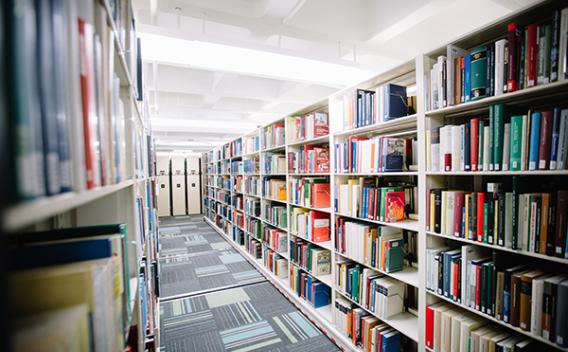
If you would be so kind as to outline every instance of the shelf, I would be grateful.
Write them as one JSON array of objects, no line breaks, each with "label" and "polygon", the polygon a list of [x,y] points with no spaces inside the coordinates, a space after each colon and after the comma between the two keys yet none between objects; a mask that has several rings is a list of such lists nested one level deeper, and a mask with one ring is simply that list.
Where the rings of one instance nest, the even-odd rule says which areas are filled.
[{"label": "shelf", "polygon": [[287,232],[288,230],[284,228],[277,225],[273,224],[267,220],[262,218],[260,218],[260,220],[268,225],[276,228],[282,231]]},{"label": "shelf", "polygon": [[261,197],[262,200],[266,200],[270,201],[277,202],[285,204],[289,203],[285,200],[282,200],[274,199],[262,196]]},{"label": "shelf", "polygon": [[418,330],[419,326],[418,317],[415,316],[407,312],[400,313],[390,318],[386,319],[381,318],[376,314],[359,303],[356,302],[345,293],[340,290],[336,288],[335,291],[349,301],[358,306],[381,321],[389,325],[404,335],[416,342],[418,342]]},{"label": "shelf", "polygon": [[552,346],[561,351],[566,351],[568,352],[568,348],[563,348],[558,345],[539,336],[531,334],[530,331],[526,331],[518,327],[513,326],[492,316],[483,313],[477,310],[454,301],[442,295],[436,293],[429,290],[426,290],[427,293],[431,295],[453,304],[464,309],[474,313],[479,316],[512,330],[518,333],[522,334],[542,343]]},{"label": "shelf", "polygon": [[291,177],[316,177],[320,176],[321,177],[330,176],[330,173],[328,172],[315,172],[311,173],[288,173],[287,175]]},{"label": "shelf", "polygon": [[343,137],[351,135],[355,135],[380,132],[381,133],[386,133],[395,131],[399,131],[405,129],[415,128],[417,125],[417,115],[413,114],[408,116],[399,118],[385,122],[378,123],[373,125],[356,128],[342,131],[334,134],[335,137]]},{"label": "shelf", "polygon": [[361,218],[354,216],[338,213],[334,213],[338,216],[349,218],[355,220],[377,224],[379,225],[392,227],[412,231],[418,232],[420,230],[420,226],[419,221],[406,219],[408,220],[396,222],[386,222]]},{"label": "shelf", "polygon": [[7,231],[15,231],[61,213],[65,212],[102,198],[111,194],[129,187],[135,183],[134,180],[128,180],[118,184],[100,187],[80,192],[70,192],[27,202],[10,207],[5,211],[3,220],[4,222],[4,229]]},{"label": "shelf", "polygon": [[319,144],[328,143],[329,141],[329,135],[323,135],[325,136],[321,136],[310,139],[298,141],[289,142],[287,145],[288,147],[301,146],[309,144]]},{"label": "shelf", "polygon": [[430,171],[425,173],[428,176],[524,176],[568,176],[568,170],[538,170],[530,171],[526,170],[524,171],[454,171],[448,172],[442,171],[434,172]]},{"label": "shelf", "polygon": [[291,260],[290,259],[290,263],[314,278],[325,284],[331,288],[333,288],[333,279],[331,274],[325,275],[318,275],[311,272],[306,268]]},{"label": "shelf", "polygon": [[405,267],[402,271],[389,273],[367,264],[361,262],[337,251],[335,251],[336,254],[342,257],[359,264],[365,267],[388,276],[407,284],[415,287],[419,287],[419,276],[418,269],[413,267]]},{"label": "shelf", "polygon": [[261,176],[266,177],[278,177],[287,176],[287,174],[285,173],[264,173],[266,174],[261,174]]},{"label": "shelf", "polygon": [[307,209],[324,213],[332,214],[332,208],[316,208],[304,205],[300,205],[293,203],[289,202],[290,206]]},{"label": "shelf", "polygon": [[536,97],[539,99],[547,99],[551,95],[557,95],[561,94],[565,95],[568,90],[568,80],[562,80],[557,82],[541,85],[496,96],[493,96],[482,99],[440,109],[427,111],[425,116],[433,117],[457,114],[471,112],[485,108],[498,103],[517,103],[532,100]]},{"label": "shelf", "polygon": [[333,243],[330,239],[330,241],[320,242],[316,242],[306,238],[294,233],[290,232],[289,232],[291,235],[298,238],[311,243],[318,246],[331,251],[334,251]]},{"label": "shelf", "polygon": [[285,149],[285,145],[278,145],[280,146],[275,146],[264,149],[260,152],[266,153],[267,152],[271,152],[283,150]]},{"label": "shelf", "polygon": [[544,260],[558,263],[568,265],[568,259],[540,254],[526,251],[513,249],[496,245],[467,239],[455,236],[450,236],[444,235],[429,231],[425,231],[428,235],[461,242],[471,244],[505,252],[513,253],[518,255],[527,256]]},{"label": "shelf", "polygon": [[261,196],[256,194],[243,193],[244,196],[250,197],[261,198]]},{"label": "shelf", "polygon": [[383,176],[381,177],[390,176],[418,176],[418,172],[416,171],[405,171],[401,172],[382,172],[360,173],[349,173],[351,172],[343,173],[336,173],[333,175],[338,176],[360,176],[364,177],[371,176],[369,177],[378,176]]},{"label": "shelf", "polygon": [[242,155],[243,159],[245,157],[253,156],[257,156],[260,152],[261,151],[254,151],[256,152],[243,153]]}]

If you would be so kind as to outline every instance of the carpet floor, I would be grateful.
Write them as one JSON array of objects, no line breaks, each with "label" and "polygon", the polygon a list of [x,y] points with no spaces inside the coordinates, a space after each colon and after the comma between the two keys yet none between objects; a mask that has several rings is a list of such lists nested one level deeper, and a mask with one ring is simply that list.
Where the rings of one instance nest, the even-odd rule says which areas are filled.
[{"label": "carpet floor", "polygon": [[[322,352],[341,351],[338,347],[330,340],[299,311],[227,242],[198,216],[160,219],[160,256],[161,274],[160,287],[161,291],[160,316],[161,352],[183,352],[188,351],[211,352],[223,351],[242,352],[252,351],[297,352]],[[198,291],[219,289],[212,292],[202,293]],[[237,283],[239,287],[223,288]]]}]

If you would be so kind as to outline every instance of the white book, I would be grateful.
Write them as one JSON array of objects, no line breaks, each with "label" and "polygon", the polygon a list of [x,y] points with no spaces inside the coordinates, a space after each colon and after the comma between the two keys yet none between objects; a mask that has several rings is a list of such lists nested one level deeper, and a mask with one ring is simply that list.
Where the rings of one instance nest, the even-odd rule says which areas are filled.
[{"label": "white book", "polygon": [[457,125],[451,127],[451,161],[452,159],[451,167],[451,171],[460,171],[460,161],[462,158],[462,154],[460,149],[462,145],[463,138],[461,132],[461,126]]},{"label": "white book", "polygon": [[509,167],[510,159],[510,123],[506,123],[504,124],[503,145],[503,154],[502,167],[502,171],[508,171]]},{"label": "white book", "polygon": [[469,285],[470,279],[470,272],[468,269],[470,261],[479,259],[483,257],[483,253],[482,248],[474,245],[465,245],[461,247],[461,251],[462,255],[461,260],[462,265],[461,266],[461,300],[465,305],[465,302],[469,302],[471,298],[470,295]]},{"label": "white book", "polygon": [[568,65],[567,61],[568,47],[568,8],[564,8],[561,12],[560,19],[560,31],[559,60],[558,65],[559,69],[558,74],[558,80],[563,80],[568,78]]},{"label": "white book", "polygon": [[448,125],[440,128],[440,165],[444,171],[451,171],[451,164],[446,166],[445,160],[445,156],[452,153],[452,128],[455,126]]},{"label": "white book", "polygon": [[519,222],[521,225],[520,232],[518,236],[518,248],[523,250],[527,250],[528,241],[529,225],[529,209],[530,205],[528,201],[528,194],[520,194],[519,197]]},{"label": "white book", "polygon": [[444,99],[444,95],[448,92],[445,92],[444,90],[443,69],[446,61],[446,57],[444,56],[438,56],[437,61],[437,70],[436,75],[437,73],[438,97],[438,105],[441,109],[442,108],[447,106],[447,100]]},{"label": "white book", "polygon": [[536,233],[537,225],[537,214],[536,216],[537,208],[537,204],[535,200],[532,200],[529,205],[530,209],[529,230],[529,238],[528,249],[530,252],[534,252],[535,250]]},{"label": "white book", "polygon": [[513,226],[512,222],[513,216],[512,217],[513,205],[513,193],[508,191],[505,195],[505,215],[504,238],[504,243],[498,243],[498,245],[503,246],[507,248],[512,248],[512,235],[513,229],[512,231]]},{"label": "white book", "polygon": [[459,352],[470,352],[469,346],[470,338],[471,331],[478,329],[483,325],[483,320],[480,319],[474,316],[469,316],[467,319],[461,322],[460,331],[460,347]]},{"label": "white book", "polygon": [[445,206],[445,228],[443,229],[443,233],[448,236],[453,236],[454,218],[455,196],[455,191],[446,191],[445,194],[445,203],[443,203]]},{"label": "white book", "polygon": [[461,328],[461,324],[467,317],[466,313],[462,313],[451,317],[451,334],[450,347],[450,351],[459,351],[460,347]]},{"label": "white book", "polygon": [[490,127],[488,126],[484,126],[484,130],[483,131],[484,135],[483,142],[483,169],[484,171],[489,170],[489,156],[490,150],[489,145],[490,131]]},{"label": "white book", "polygon": [[454,101],[454,97],[455,93],[454,88],[455,85],[454,80],[456,69],[454,60],[459,57],[467,55],[468,51],[451,44],[447,45],[447,99],[447,106],[449,106],[461,103]]},{"label": "white book", "polygon": [[557,154],[556,167],[557,170],[562,170],[566,168],[566,157],[568,153],[568,109],[563,109],[561,112],[560,120],[559,137]]},{"label": "white book", "polygon": [[494,95],[500,95],[504,93],[504,88],[505,66],[505,47],[508,43],[507,39],[502,39],[495,42],[495,90]]},{"label": "white book", "polygon": [[463,125],[460,125],[460,153],[459,158],[460,166],[459,170],[461,171],[465,171],[465,124],[461,124]]},{"label": "white book", "polygon": [[528,126],[529,120],[527,115],[523,115],[522,131],[521,150],[521,171],[525,171],[526,169],[527,160],[528,156],[527,150],[527,146],[529,143],[529,141],[527,137]]},{"label": "white book", "polygon": [[431,109],[434,110],[439,109],[438,89],[437,78],[438,78],[437,73],[437,68],[438,64],[434,63],[432,68],[430,72],[430,77],[431,79],[430,84],[430,88],[431,94],[430,92],[431,100]]},{"label": "white book", "polygon": [[435,144],[431,144],[431,154],[430,158],[431,166],[431,171],[436,172],[440,171],[440,145],[441,144],[437,143]]},{"label": "white book", "polygon": [[531,333],[537,336],[541,336],[542,332],[542,314],[543,296],[544,280],[550,277],[552,275],[545,275],[533,279],[532,284],[532,290],[531,313]]},{"label": "white book", "polygon": [[427,145],[426,152],[426,167],[428,171],[433,171],[432,168],[432,153],[431,134],[431,130],[427,130],[426,133],[426,147]]}]

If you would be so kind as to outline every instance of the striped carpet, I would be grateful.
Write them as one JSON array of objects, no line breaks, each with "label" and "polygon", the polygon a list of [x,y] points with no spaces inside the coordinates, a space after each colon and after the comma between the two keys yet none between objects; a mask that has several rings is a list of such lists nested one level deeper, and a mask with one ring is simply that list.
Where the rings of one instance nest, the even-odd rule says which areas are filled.
[{"label": "striped carpet", "polygon": [[187,216],[160,220],[160,292],[162,299],[165,299],[198,293],[216,288],[253,283],[265,280],[263,276],[250,264],[226,241],[222,237],[203,221],[202,216]]},{"label": "striped carpet", "polygon": [[[199,217],[193,217],[160,219],[161,301],[160,305],[161,341],[161,352],[197,351],[202,352],[231,351],[236,352],[259,351],[319,352],[340,351],[333,343],[268,282],[264,281],[262,276],[218,234]],[[220,287],[217,291],[205,293],[197,292]],[[228,284],[233,286],[237,282],[241,287],[221,288]],[[164,296],[177,296],[182,298],[164,300]]]}]

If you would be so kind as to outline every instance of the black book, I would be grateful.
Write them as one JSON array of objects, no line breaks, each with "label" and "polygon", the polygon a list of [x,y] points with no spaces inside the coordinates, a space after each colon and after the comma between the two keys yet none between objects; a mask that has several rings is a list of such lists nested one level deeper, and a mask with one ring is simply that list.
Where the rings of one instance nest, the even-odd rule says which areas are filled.
[{"label": "black book", "polygon": [[471,169],[471,164],[470,166],[471,161],[470,148],[470,133],[471,135],[470,128],[470,122],[466,122],[465,124],[464,131],[464,170],[466,171],[470,171]]},{"label": "black book", "polygon": [[437,233],[441,233],[441,219],[442,193],[442,189],[435,189],[431,191],[434,192],[435,202],[435,206],[433,210],[434,212],[434,217],[435,221],[434,226],[434,232]]},{"label": "black book", "polygon": [[554,82],[558,80],[559,64],[559,56],[560,34],[560,10],[555,10],[553,15],[551,33],[552,37],[551,44],[550,67],[550,82]]},{"label": "black book", "polygon": [[550,234],[555,234],[556,222],[556,192],[550,192],[549,206],[548,223],[546,249],[546,255],[553,256],[554,254],[555,238],[556,237]]},{"label": "black book", "polygon": [[497,195],[498,209],[497,220],[498,218],[497,230],[497,234],[495,234],[497,241],[497,245],[504,246],[504,242],[505,238],[504,239],[505,225],[505,193],[500,191]]}]

